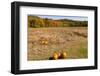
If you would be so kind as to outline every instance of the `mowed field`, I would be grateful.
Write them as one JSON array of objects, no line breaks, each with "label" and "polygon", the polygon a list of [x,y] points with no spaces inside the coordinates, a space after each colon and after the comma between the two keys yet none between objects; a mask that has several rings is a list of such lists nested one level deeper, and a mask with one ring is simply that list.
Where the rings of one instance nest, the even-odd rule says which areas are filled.
[{"label": "mowed field", "polygon": [[[29,62],[31,60],[48,60],[50,56],[51,57],[55,51],[57,52],[66,51],[67,53],[67,58],[65,59],[77,59],[88,58],[88,48],[86,47],[88,47],[87,43],[88,45],[87,37],[88,39],[87,35],[88,31],[87,33],[87,27],[46,27],[48,28],[44,27],[46,28],[28,28],[28,58]],[[46,44],[42,43],[46,41]]]}]

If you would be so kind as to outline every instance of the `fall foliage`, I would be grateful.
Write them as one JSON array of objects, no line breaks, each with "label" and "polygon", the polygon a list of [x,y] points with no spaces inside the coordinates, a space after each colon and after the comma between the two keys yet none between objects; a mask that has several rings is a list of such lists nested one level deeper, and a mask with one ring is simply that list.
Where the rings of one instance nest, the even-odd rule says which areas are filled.
[{"label": "fall foliage", "polygon": [[87,27],[88,25],[88,21],[77,21],[66,19],[60,19],[56,20],[45,18],[41,18],[37,16],[35,16],[29,15],[28,18],[28,27],[38,28],[41,27]]}]

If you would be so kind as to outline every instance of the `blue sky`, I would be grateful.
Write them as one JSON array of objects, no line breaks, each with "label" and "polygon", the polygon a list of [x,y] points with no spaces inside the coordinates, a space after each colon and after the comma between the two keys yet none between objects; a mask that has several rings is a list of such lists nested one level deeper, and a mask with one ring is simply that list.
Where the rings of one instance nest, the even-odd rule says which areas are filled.
[{"label": "blue sky", "polygon": [[84,21],[88,21],[88,17],[82,16],[57,16],[53,15],[55,16],[51,15],[36,15],[39,17],[44,18],[55,19],[53,20],[62,19],[68,19],[75,20]]}]

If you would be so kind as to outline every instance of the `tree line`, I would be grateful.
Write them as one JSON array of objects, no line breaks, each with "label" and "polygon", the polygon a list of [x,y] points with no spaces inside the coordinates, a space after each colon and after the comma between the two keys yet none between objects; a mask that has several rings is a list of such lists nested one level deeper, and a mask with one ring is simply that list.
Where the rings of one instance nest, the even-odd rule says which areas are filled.
[{"label": "tree line", "polygon": [[36,28],[43,27],[87,27],[88,25],[88,21],[77,21],[66,19],[62,19],[56,20],[45,18],[41,18],[37,16],[28,16],[28,27],[32,27]]}]

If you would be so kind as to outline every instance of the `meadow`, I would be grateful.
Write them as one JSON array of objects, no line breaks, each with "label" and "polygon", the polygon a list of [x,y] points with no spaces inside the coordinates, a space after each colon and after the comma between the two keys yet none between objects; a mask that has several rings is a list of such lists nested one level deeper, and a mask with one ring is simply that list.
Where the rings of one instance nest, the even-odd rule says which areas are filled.
[{"label": "meadow", "polygon": [[32,27],[28,28],[28,59],[29,61],[34,60],[47,60],[52,56],[55,51],[58,52],[66,51],[67,53],[67,55],[66,59],[79,59],[88,58],[88,47],[87,43],[88,44],[87,38],[88,34],[87,36],[88,31],[86,30],[89,28],[85,27],[50,27],[34,28],[30,28]]}]

